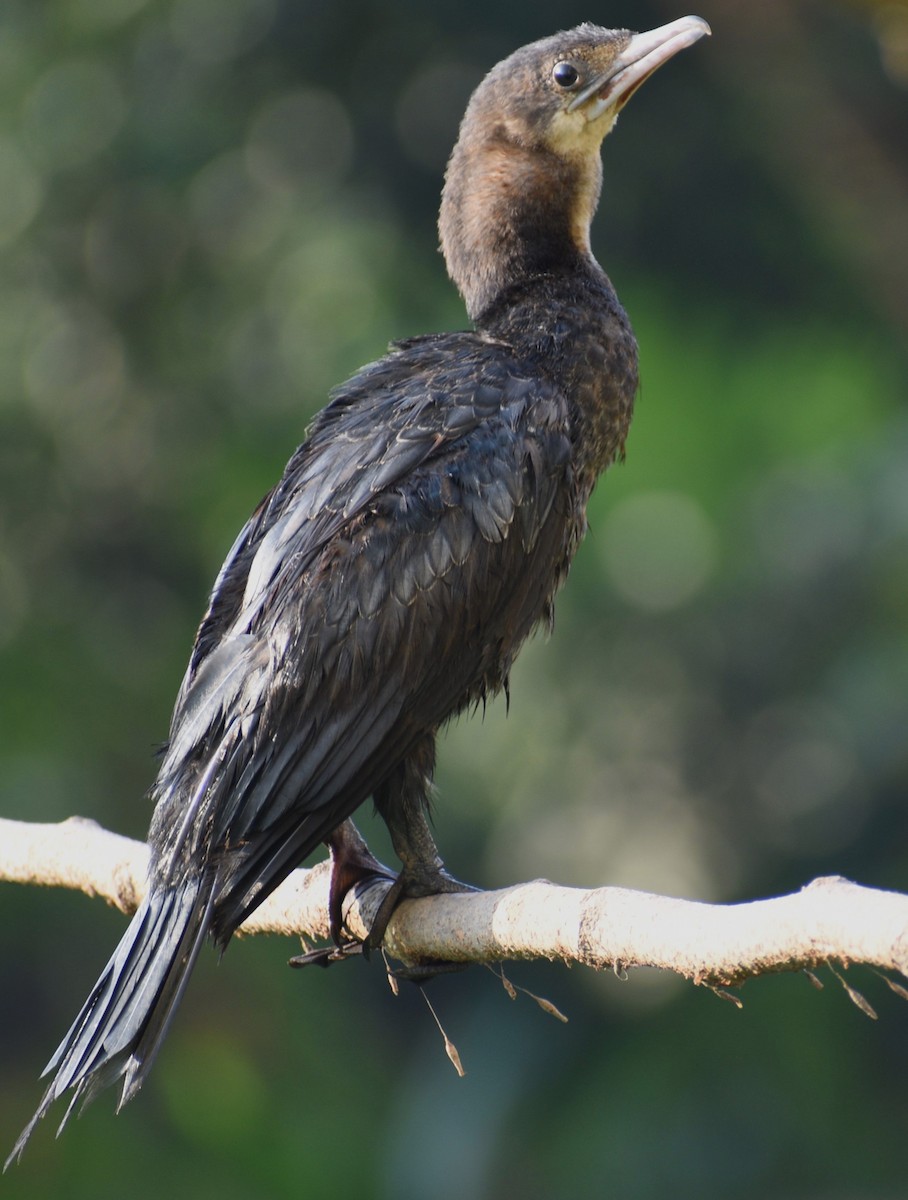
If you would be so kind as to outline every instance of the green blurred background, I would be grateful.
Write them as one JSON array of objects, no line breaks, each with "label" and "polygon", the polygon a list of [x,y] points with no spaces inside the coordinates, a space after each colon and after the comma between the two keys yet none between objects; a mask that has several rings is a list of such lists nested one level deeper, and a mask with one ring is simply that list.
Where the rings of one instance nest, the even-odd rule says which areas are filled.
[{"label": "green blurred background", "polygon": [[[593,496],[589,536],[560,602],[555,638],[530,645],[514,672],[510,718],[501,703],[451,729],[441,749],[437,835],[454,873],[489,887],[540,876],[588,886],[613,883],[722,902],[764,896],[836,871],[877,886],[908,889],[908,408],[908,7],[821,0],[701,0],[715,36],[674,60],[637,95],[605,148],[605,188],[593,244],[632,316],[640,342],[643,386],[627,457]],[[443,168],[467,95],[487,68],[518,45],[584,19],[645,29],[682,14],[668,3],[340,3],[294,0],[2,0],[0,37],[0,813],[45,822],[78,813],[140,838],[150,816],[143,798],[208,587],[238,527],[278,474],[327,391],[394,338],[466,323],[436,250],[435,213]],[[566,1200],[585,1197],[888,1200],[906,1192],[908,1009],[868,970],[850,972],[882,1018],[866,1020],[827,971],[819,993],[800,975],[748,984],[742,1012],[689,985],[640,971],[627,980],[554,966],[514,966],[513,980],[548,996],[571,1018],[564,1027],[478,969],[433,985],[432,997],[469,1073],[459,1081],[418,993],[392,998],[378,963],[299,975],[283,966],[296,945],[271,937],[234,944],[221,964],[206,954],[147,1088],[118,1120],[107,1094],[56,1144],[48,1121],[2,1189],[11,1197],[331,1197]],[[38,1075],[124,927],[98,900],[7,885],[1,890],[0,1143],[8,1148],[39,1098]]]}]

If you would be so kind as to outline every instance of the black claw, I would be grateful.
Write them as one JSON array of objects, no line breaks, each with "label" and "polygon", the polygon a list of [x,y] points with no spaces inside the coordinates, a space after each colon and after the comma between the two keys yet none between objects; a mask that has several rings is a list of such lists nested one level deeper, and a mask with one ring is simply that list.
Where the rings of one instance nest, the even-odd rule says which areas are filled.
[{"label": "black claw", "polygon": [[439,975],[450,974],[464,970],[472,964],[467,962],[456,962],[441,960],[431,960],[425,963],[398,966],[387,972],[393,979],[411,982],[418,985],[426,984]]},{"label": "black claw", "polygon": [[373,920],[368,935],[364,944],[369,952],[381,947],[387,927],[393,913],[400,902],[406,895],[403,873],[401,873],[386,893]]},{"label": "black claw", "polygon": [[317,966],[325,969],[337,963],[364,953],[363,943],[349,941],[340,946],[321,947],[293,957],[288,961],[288,965],[295,968],[301,968],[309,966]]}]

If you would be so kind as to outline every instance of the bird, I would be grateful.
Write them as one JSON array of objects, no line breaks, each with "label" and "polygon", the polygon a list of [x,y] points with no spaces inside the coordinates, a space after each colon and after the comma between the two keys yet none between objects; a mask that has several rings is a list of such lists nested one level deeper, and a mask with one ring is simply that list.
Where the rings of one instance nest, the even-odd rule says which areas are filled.
[{"label": "bird", "polygon": [[513,662],[531,632],[552,622],[554,600],[587,527],[587,502],[602,471],[623,456],[638,383],[637,345],[627,316],[590,246],[590,227],[602,187],[601,144],[633,93],[661,65],[711,31],[700,17],[688,16],[642,34],[584,24],[524,46],[492,68],[470,98],[446,172],[439,217],[440,244],[451,279],[465,302],[470,329],[402,340],[335,390],[275,485],[239,533],[216,579],[179,692],[155,784],[147,894],[46,1071],[51,1081],[6,1164],[18,1159],[32,1132],[56,1100],[71,1092],[61,1130],[76,1105],[119,1083],[119,1109],[137,1093],[152,1066],[206,939],[223,949],[243,920],[322,842],[332,853],[331,931],[343,943],[341,901],[356,880],[387,871],[369,853],[350,818],[371,796],[402,865],[369,937],[376,945],[398,900],[464,888],[443,866],[427,817],[438,733],[448,719],[506,689]]}]

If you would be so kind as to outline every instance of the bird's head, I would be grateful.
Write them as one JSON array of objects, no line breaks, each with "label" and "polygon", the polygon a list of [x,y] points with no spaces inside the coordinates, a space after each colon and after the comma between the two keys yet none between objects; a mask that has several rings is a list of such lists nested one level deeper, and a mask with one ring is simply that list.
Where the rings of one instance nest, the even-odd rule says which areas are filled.
[{"label": "bird's head", "polygon": [[494,67],[471,96],[448,167],[439,224],[442,246],[450,274],[464,296],[471,316],[478,317],[506,282],[509,273],[547,269],[547,264],[579,253],[589,257],[589,226],[598,201],[601,179],[600,145],[633,93],[661,64],[711,31],[704,20],[690,15],[643,34],[585,24],[523,47]]}]

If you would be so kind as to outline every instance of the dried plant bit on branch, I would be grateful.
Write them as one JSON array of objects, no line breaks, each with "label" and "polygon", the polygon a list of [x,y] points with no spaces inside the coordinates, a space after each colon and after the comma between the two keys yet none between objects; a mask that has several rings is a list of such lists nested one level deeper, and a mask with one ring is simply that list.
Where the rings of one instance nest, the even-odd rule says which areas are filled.
[{"label": "dried plant bit on branch", "polygon": [[462,1064],[458,1050],[445,1031],[435,1010],[425,991],[424,987],[420,986],[420,991],[444,1040],[446,1054],[454,1067],[459,1077],[464,1077],[466,1072]]},{"label": "dried plant bit on branch", "polygon": [[508,995],[512,1001],[516,1000],[518,992],[516,987],[507,977],[504,972],[503,968],[499,965],[497,967],[490,964],[485,964],[488,970],[499,979]]},{"label": "dried plant bit on branch", "polygon": [[852,1001],[865,1015],[874,1020],[878,1020],[878,1015],[870,1003],[858,990],[854,988],[845,980],[843,976],[831,963],[826,964],[839,981]]},{"label": "dried plant bit on branch", "polygon": [[535,994],[526,988],[512,983],[506,976],[500,965],[496,968],[489,964],[485,964],[492,974],[498,977],[511,1000],[516,1000],[518,992],[524,994],[534,1001],[547,1013],[564,1023],[568,1023],[568,1017],[561,1012],[552,1002]]},{"label": "dried plant bit on branch", "polygon": [[879,971],[874,971],[887,985],[892,991],[903,999],[908,1000],[908,988],[901,984],[891,979]]},{"label": "dried plant bit on branch", "polygon": [[711,985],[707,985],[712,992],[719,998],[733,1004],[739,1010],[743,1009],[743,1002],[742,998],[729,990],[721,987]]},{"label": "dried plant bit on branch", "polygon": [[533,993],[526,989],[521,989],[532,999],[537,1003],[542,1010],[563,1023],[569,1023],[569,1018],[564,1014],[550,1001]]}]

